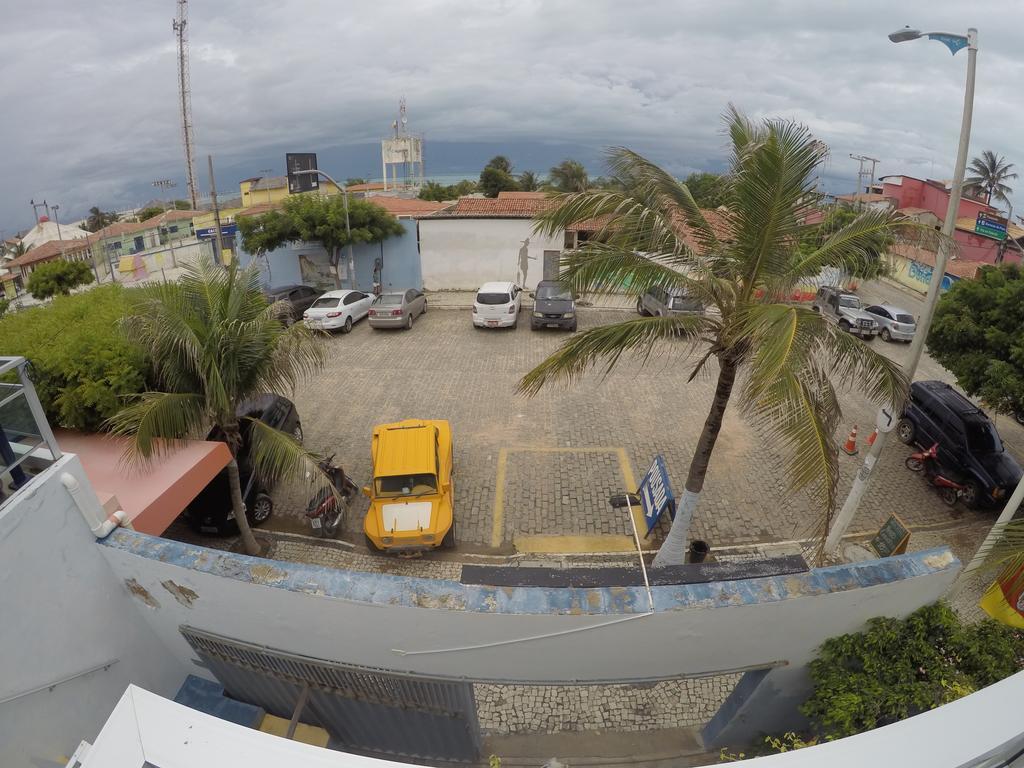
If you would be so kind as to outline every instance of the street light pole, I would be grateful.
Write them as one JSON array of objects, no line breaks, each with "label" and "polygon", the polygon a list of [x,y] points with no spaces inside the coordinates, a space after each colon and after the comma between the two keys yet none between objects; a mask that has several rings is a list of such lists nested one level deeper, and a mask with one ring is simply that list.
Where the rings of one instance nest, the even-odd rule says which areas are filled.
[{"label": "street light pole", "polygon": [[[953,235],[962,192],[970,138],[975,84],[977,46],[977,30],[971,27],[965,36],[938,32],[924,33],[908,28],[891,34],[889,38],[895,43],[926,37],[944,43],[954,56],[963,46],[968,49],[967,71],[960,137],[950,195],[935,264],[931,277],[925,306],[919,320],[904,369],[908,380],[912,382],[917,370],[940,294],[950,250],[953,246]],[[881,431],[856,476],[852,487],[826,538],[824,553],[833,553],[838,550],[842,538],[852,521],[870,481],[873,470],[887,440],[889,431]],[[880,415],[879,423],[885,421]]]},{"label": "street light pole", "polygon": [[357,288],[355,272],[354,258],[351,239],[351,233],[349,217],[349,208],[348,191],[346,186],[338,182],[326,173],[317,169],[310,170],[294,171],[293,175],[311,175],[316,174],[324,177],[342,191],[345,217],[346,234],[348,241],[348,267],[350,288],[355,289]]}]

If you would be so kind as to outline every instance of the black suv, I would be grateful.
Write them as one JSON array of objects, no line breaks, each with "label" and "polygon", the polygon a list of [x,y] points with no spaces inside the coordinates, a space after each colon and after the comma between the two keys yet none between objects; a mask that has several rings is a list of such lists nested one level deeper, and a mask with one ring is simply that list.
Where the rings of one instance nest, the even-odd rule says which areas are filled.
[{"label": "black suv", "polygon": [[[186,520],[196,532],[216,534],[234,534],[238,531],[232,512],[228,471],[226,467],[196,496],[186,509]],[[242,443],[237,456],[243,502],[250,525],[260,525],[270,517],[273,511],[273,503],[269,494],[270,489],[255,477],[249,455],[251,422],[241,421]],[[277,429],[292,435],[301,443],[303,436],[301,422],[292,401],[278,395],[266,394],[244,403],[237,411],[239,418],[256,418]],[[223,434],[213,429],[206,440],[223,441]]]},{"label": "black suv", "polygon": [[911,384],[910,397],[895,431],[902,442],[927,448],[937,442],[939,462],[960,481],[967,485],[962,498],[970,506],[993,506],[1006,497],[1021,479],[1022,469],[1016,460],[1005,450],[997,431],[985,413],[949,385],[938,381],[922,381]]},{"label": "black suv", "polygon": [[290,313],[284,317],[285,324],[289,325],[302,319],[304,312],[322,295],[322,291],[307,285],[294,284],[274,287],[264,289],[264,294],[269,302],[285,301],[290,307]]}]

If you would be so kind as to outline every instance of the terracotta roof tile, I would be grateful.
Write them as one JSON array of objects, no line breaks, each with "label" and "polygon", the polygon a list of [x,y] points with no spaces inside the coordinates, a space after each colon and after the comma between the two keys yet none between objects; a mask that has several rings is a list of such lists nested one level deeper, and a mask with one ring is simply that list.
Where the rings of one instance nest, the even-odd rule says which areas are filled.
[{"label": "terracotta roof tile", "polygon": [[439,216],[462,217],[495,218],[532,218],[550,205],[542,192],[539,197],[504,197],[492,198],[462,197],[456,203],[445,210],[434,214]]},{"label": "terracotta roof tile", "polygon": [[87,238],[81,238],[70,240],[51,240],[32,248],[24,254],[5,263],[7,268],[20,267],[78,252],[88,249],[95,240],[95,236]]},{"label": "terracotta roof tile", "polygon": [[415,217],[429,215],[445,209],[449,204],[433,201],[383,196],[373,196],[365,199],[368,201],[383,208],[389,213],[397,217]]}]

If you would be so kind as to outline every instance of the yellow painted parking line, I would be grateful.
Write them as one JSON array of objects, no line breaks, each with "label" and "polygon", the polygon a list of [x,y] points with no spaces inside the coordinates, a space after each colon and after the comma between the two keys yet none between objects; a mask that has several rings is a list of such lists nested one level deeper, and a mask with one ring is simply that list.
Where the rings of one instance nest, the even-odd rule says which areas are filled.
[{"label": "yellow painted parking line", "polygon": [[598,552],[626,552],[635,551],[636,547],[633,536],[615,535],[540,535],[517,537],[515,543],[517,551],[527,553],[550,553],[568,554]]},{"label": "yellow painted parking line", "polygon": [[508,449],[503,447],[499,449],[497,469],[495,499],[492,520],[492,527],[491,546],[496,548],[501,546],[503,537],[504,494],[506,478]]},{"label": "yellow painted parking line", "polygon": [[[501,547],[504,535],[504,499],[509,453],[562,453],[613,454],[617,456],[624,486],[623,490],[631,493],[637,490],[636,481],[629,458],[624,448],[604,447],[513,446],[500,448],[497,461],[495,496],[492,518],[491,547]],[[546,553],[623,552],[635,551],[635,543],[632,535],[536,535],[532,536],[513,537],[515,546],[519,552]],[[633,506],[632,513],[638,532],[645,531],[645,523],[640,506]]]}]

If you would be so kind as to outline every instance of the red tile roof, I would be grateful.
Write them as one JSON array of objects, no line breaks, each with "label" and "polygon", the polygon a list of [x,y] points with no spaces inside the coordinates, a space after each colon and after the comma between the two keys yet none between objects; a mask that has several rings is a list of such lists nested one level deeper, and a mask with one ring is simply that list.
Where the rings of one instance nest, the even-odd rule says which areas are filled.
[{"label": "red tile roof", "polygon": [[347,191],[353,193],[375,191],[382,191],[386,188],[383,182],[368,182],[366,183],[354,184],[346,187]]},{"label": "red tile roof", "polygon": [[537,200],[544,200],[549,194],[543,191],[499,191],[498,195],[498,199],[514,199]]},{"label": "red tile roof", "polygon": [[88,249],[95,240],[95,236],[69,240],[51,240],[32,248],[24,254],[8,262],[4,266],[9,268],[25,266],[39,262],[61,257],[66,254],[77,253]]},{"label": "red tile roof", "polygon": [[155,227],[155,224],[148,224],[145,222],[138,222],[118,221],[94,233],[91,237],[100,239],[118,236],[148,229]]},{"label": "red tile roof", "polygon": [[392,197],[379,195],[366,198],[368,202],[377,205],[396,217],[416,217],[429,215],[447,208],[449,204],[425,200]]},{"label": "red tile roof", "polygon": [[[511,196],[492,198],[462,197],[453,205],[442,212],[434,214],[441,216],[487,218],[532,218],[550,205],[542,192],[537,196],[525,197]],[[519,193],[533,195],[536,193]]]}]

